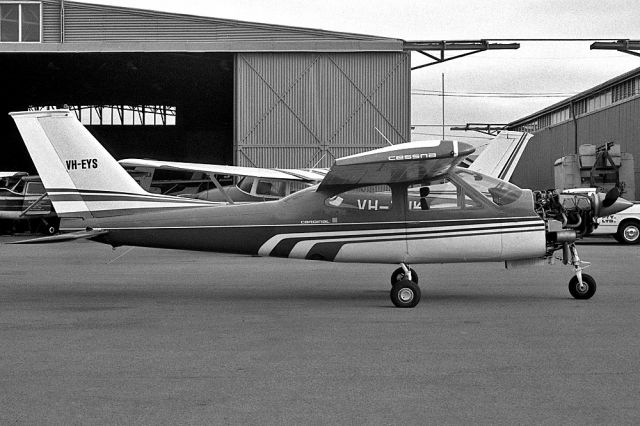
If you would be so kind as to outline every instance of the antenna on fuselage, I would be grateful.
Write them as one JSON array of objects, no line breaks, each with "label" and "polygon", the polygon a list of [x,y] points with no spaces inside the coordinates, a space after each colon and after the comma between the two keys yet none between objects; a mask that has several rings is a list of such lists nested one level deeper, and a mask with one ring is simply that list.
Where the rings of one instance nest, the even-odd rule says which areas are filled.
[{"label": "antenna on fuselage", "polygon": [[385,140],[388,144],[392,146],[394,145],[380,130],[376,127],[373,128],[385,139]]}]

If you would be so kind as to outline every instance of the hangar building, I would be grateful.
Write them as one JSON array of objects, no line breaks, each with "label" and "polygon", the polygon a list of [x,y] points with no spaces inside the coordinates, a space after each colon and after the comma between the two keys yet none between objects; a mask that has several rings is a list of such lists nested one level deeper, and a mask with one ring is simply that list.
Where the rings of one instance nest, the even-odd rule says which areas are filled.
[{"label": "hangar building", "polygon": [[410,53],[404,50],[404,40],[372,36],[160,12],[58,0],[0,1],[0,60],[5,82],[0,100],[0,170],[35,171],[8,111],[68,106],[116,158],[137,157],[268,167],[299,167],[328,166],[338,157],[386,144],[378,130],[394,143],[410,140]]},{"label": "hangar building", "polygon": [[508,124],[507,129],[526,131],[534,134],[521,159],[512,177],[512,181],[522,187],[538,189],[554,188],[554,176],[553,165],[555,160],[566,155],[578,153],[578,145],[589,144],[600,146],[609,142],[615,142],[621,145],[621,151],[631,153],[634,158],[634,171],[636,192],[635,199],[640,199],[640,121],[640,67],[528,116]]}]

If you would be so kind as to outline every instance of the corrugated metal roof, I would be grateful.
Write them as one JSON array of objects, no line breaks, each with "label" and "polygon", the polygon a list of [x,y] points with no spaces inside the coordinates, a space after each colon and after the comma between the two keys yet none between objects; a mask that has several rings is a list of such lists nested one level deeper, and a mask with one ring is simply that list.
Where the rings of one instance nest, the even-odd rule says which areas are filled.
[{"label": "corrugated metal roof", "polygon": [[527,116],[507,124],[506,128],[513,128],[519,126],[545,114],[559,110],[568,107],[572,103],[588,97],[604,89],[614,86],[619,83],[634,77],[640,76],[640,67],[616,77],[594,87],[563,100]]},{"label": "corrugated metal roof", "polygon": [[65,41],[163,41],[202,41],[237,40],[336,40],[396,40],[383,37],[268,24],[164,12],[148,10],[65,1],[64,5],[65,25]]}]

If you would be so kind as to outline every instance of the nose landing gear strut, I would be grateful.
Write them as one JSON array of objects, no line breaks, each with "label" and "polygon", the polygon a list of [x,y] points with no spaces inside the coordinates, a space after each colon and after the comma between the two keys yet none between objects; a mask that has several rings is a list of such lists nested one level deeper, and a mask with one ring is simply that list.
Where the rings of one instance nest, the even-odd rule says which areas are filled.
[{"label": "nose landing gear strut", "polygon": [[581,272],[589,266],[590,266],[590,262],[585,262],[580,260],[575,244],[576,243],[565,243],[563,247],[563,263],[566,264],[571,263],[575,271],[575,275],[570,281],[568,287],[570,294],[576,299],[589,299],[596,293],[596,281],[589,275]]}]

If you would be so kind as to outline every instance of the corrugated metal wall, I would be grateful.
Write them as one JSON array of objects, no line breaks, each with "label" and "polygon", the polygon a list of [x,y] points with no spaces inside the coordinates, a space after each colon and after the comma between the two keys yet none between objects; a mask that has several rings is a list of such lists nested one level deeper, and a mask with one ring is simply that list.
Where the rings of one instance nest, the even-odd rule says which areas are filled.
[{"label": "corrugated metal wall", "polygon": [[410,125],[410,62],[408,52],[389,53],[268,53],[238,54],[236,61],[236,123],[235,138],[236,160],[237,165],[269,167],[329,167],[335,158],[360,152],[387,144],[375,129],[377,128],[394,143],[409,141]]},{"label": "corrugated metal wall", "polygon": [[60,1],[42,1],[42,43],[61,43],[61,5]]},{"label": "corrugated metal wall", "polygon": [[[607,142],[613,141],[620,144],[622,151],[630,153],[634,156],[636,192],[640,191],[640,97],[635,97],[628,101],[590,114],[577,119],[577,137],[578,145],[585,144],[601,145]],[[553,166],[554,161],[562,156],[575,153],[574,142],[574,123],[571,121],[536,132],[530,142],[511,180],[518,185],[526,188],[543,189],[554,187]],[[640,199],[640,193],[635,193],[635,200]]]}]

